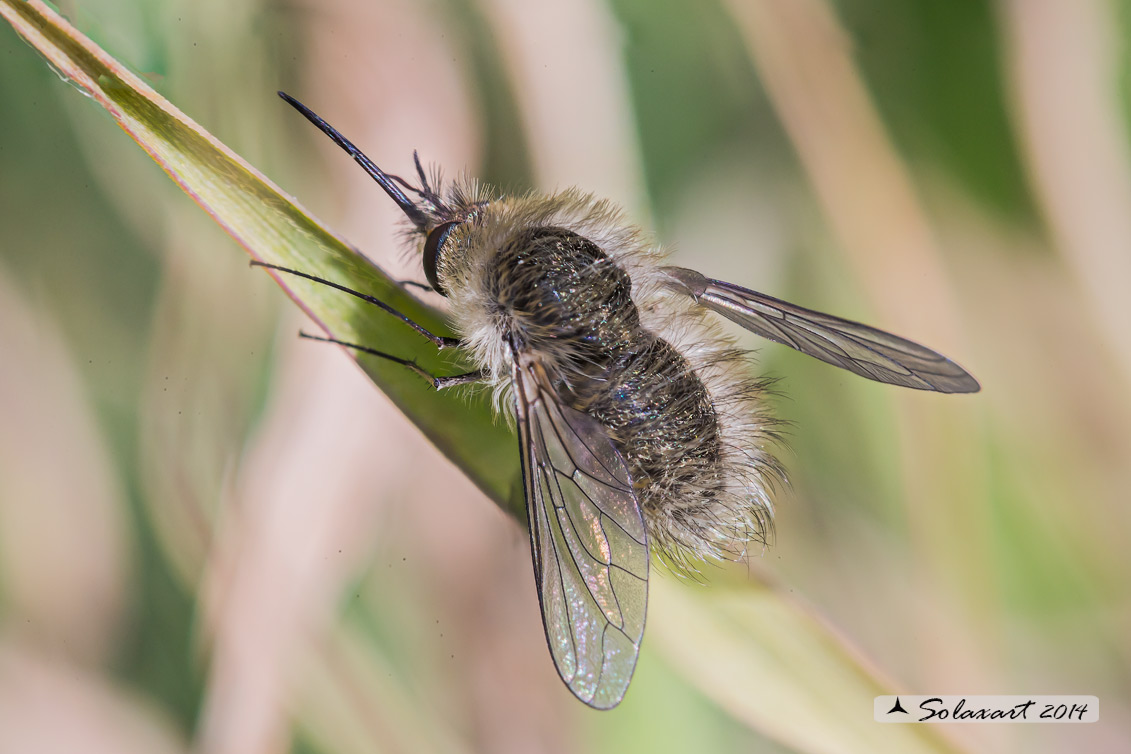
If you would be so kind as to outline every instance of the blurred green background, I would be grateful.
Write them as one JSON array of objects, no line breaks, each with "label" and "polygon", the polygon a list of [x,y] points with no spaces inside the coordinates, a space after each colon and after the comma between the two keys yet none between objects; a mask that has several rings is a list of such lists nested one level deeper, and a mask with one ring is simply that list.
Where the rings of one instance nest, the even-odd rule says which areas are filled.
[{"label": "blurred green background", "polygon": [[[412,148],[453,174],[463,170],[510,191],[576,185],[620,202],[684,265],[820,310],[864,320],[943,350],[982,380],[980,395],[943,397],[878,386],[751,337],[759,372],[782,377],[774,409],[791,423],[785,457],[794,489],[781,497],[775,543],[749,567],[814,609],[896,687],[914,693],[1099,695],[1102,722],[1088,726],[952,726],[958,747],[975,751],[1125,751],[1131,728],[1131,162],[1128,137],[1131,5],[1101,0],[737,0],[696,3],[588,0],[546,7],[517,0],[258,3],[91,0],[59,7],[77,26],[395,275],[419,276],[392,232],[396,208],[273,94],[283,88],[310,104],[391,172],[410,173]],[[593,714],[562,689],[543,644],[525,534],[435,453],[340,352],[296,340],[302,317],[244,255],[102,112],[64,83],[5,24],[0,33],[0,751],[769,751],[818,751],[790,734],[790,718],[765,726],[738,711],[743,678],[706,683],[685,660],[725,668],[726,656],[708,646],[672,651],[655,612],[633,687],[617,711]],[[742,590],[743,568],[698,587],[661,574],[676,590]],[[870,724],[871,698],[860,698],[859,717]]]}]

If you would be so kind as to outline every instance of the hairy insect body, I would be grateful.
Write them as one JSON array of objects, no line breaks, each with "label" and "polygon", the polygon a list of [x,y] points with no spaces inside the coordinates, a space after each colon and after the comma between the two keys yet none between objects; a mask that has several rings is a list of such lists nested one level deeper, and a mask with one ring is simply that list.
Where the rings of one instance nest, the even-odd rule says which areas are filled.
[{"label": "hairy insect body", "polygon": [[609,228],[624,229],[623,222],[609,222],[611,211],[603,202],[570,191],[563,195],[533,199],[502,199],[486,206],[460,229],[465,234],[440,261],[439,277],[452,300],[454,322],[470,325],[461,332],[484,369],[504,392],[510,387],[510,361],[516,352],[537,360],[550,377],[560,401],[600,421],[625,461],[653,542],[669,563],[681,568],[702,557],[732,557],[743,552],[751,539],[764,539],[769,518],[768,478],[778,474],[776,463],[766,450],[770,433],[755,404],[761,386],[744,375],[736,361],[742,356],[677,295],[669,294],[651,252],[631,230],[618,239],[603,238]]},{"label": "hairy insect body", "polygon": [[804,308],[688,269],[665,266],[662,255],[609,203],[572,189],[554,195],[494,196],[463,180],[442,192],[416,158],[418,185],[384,172],[334,128],[291,96],[279,94],[353,157],[402,210],[429,289],[446,297],[458,339],[436,335],[373,296],[298,270],[262,263],[266,267],[320,282],[370,302],[441,348],[457,347],[479,367],[464,374],[438,376],[420,368],[413,359],[365,345],[314,336],[408,368],[437,388],[483,381],[493,388],[497,406],[515,419],[535,576],[548,648],[561,679],[579,699],[597,709],[618,705],[631,681],[644,633],[651,553],[657,553],[678,570],[694,570],[702,558],[742,556],[751,541],[764,541],[770,525],[770,492],[782,474],[771,452],[775,423],[761,408],[765,384],[748,376],[745,357],[706,315],[719,315],[755,333],[872,380],[943,393],[976,392],[980,386],[970,374],[938,352],[882,330]]},{"label": "hairy insect body", "polygon": [[610,436],[625,460],[646,515],[665,507],[666,499],[712,498],[721,484],[717,468],[720,457],[717,417],[705,387],[675,347],[641,327],[639,314],[631,296],[631,278],[593,243],[563,228],[525,229],[509,242],[492,261],[491,289],[499,308],[500,323],[520,352],[553,353],[563,340],[572,346],[547,366],[559,397],[568,405],[589,414],[610,430]]}]

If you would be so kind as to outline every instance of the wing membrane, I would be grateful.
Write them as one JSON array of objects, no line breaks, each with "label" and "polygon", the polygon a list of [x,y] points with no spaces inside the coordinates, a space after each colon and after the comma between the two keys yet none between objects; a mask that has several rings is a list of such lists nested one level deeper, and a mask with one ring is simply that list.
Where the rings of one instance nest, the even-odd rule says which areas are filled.
[{"label": "wing membrane", "polygon": [[869,379],[912,388],[947,393],[977,392],[980,388],[978,382],[960,366],[937,352],[893,334],[859,323],[804,308],[727,282],[710,279],[691,269],[669,267],[664,270],[673,278],[673,287],[688,291],[699,304],[762,336]]},{"label": "wing membrane", "polygon": [[621,701],[634,671],[645,622],[649,560],[645,523],[625,465],[602,424],[584,414],[561,404],[541,369],[516,355],[513,377],[534,568],[548,644],[560,677],[577,697],[594,708],[608,709]]}]

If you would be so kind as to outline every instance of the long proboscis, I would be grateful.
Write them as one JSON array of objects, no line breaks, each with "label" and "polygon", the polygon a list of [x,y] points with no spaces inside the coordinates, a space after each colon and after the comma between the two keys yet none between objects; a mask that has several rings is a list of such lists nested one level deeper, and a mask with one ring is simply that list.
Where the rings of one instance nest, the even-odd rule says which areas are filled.
[{"label": "long proboscis", "polygon": [[423,230],[430,226],[428,216],[412,202],[396,184],[391,177],[382,170],[356,146],[322,118],[296,99],[279,90],[278,95],[298,111],[352,157],[383,189],[417,227]]}]

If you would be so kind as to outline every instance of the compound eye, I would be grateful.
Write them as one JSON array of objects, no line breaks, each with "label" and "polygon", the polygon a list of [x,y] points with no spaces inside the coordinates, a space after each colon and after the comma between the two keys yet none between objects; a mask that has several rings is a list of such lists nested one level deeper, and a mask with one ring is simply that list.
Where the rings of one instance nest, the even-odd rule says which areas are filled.
[{"label": "compound eye", "polygon": [[428,234],[423,252],[423,265],[425,276],[429,284],[434,290],[442,295],[447,295],[446,291],[441,287],[438,281],[437,270],[440,255],[443,251],[443,247],[451,232],[462,221],[450,221],[437,226]]}]

